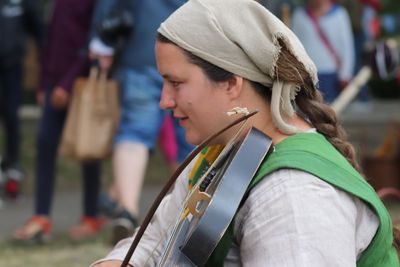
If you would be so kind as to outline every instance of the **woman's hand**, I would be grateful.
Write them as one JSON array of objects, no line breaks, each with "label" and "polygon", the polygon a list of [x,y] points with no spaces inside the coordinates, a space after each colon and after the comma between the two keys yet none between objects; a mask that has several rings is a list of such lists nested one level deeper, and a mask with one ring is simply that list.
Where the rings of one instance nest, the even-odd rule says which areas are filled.
[{"label": "woman's hand", "polygon": [[103,55],[97,54],[91,51],[90,50],[89,57],[92,60],[98,60],[100,68],[105,71],[109,71],[111,68],[113,64],[113,56],[111,55]]},{"label": "woman's hand", "polygon": [[37,92],[36,97],[37,102],[39,106],[44,106],[45,99],[45,95],[44,91],[41,91],[41,90]]},{"label": "woman's hand", "polygon": [[61,87],[57,86],[53,91],[51,97],[51,103],[54,108],[59,109],[64,109],[67,107],[69,99],[69,93]]}]

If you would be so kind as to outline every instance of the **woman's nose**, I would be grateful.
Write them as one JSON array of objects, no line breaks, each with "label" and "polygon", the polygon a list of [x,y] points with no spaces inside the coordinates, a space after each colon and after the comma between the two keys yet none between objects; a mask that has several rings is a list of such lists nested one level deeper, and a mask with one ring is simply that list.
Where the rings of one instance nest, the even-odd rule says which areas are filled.
[{"label": "woman's nose", "polygon": [[172,95],[167,92],[167,90],[163,89],[161,95],[161,97],[159,105],[161,109],[172,109],[176,107],[176,103]]}]

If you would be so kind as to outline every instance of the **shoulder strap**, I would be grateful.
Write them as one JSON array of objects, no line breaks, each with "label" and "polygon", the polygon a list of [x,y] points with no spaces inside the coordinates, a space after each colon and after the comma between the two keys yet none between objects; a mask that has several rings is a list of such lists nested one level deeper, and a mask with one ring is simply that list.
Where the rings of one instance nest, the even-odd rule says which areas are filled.
[{"label": "shoulder strap", "polygon": [[298,169],[312,174],[340,189],[349,193],[361,199],[365,202],[370,205],[378,217],[380,222],[380,226],[372,242],[357,262],[357,266],[367,267],[378,266],[386,267],[393,266],[399,266],[399,261],[393,245],[392,225],[390,216],[386,209],[374,190],[334,147],[321,134],[307,133],[295,135],[284,140],[277,145],[274,152],[270,155],[268,159],[261,167],[253,180],[249,189],[253,188],[260,181],[268,174],[279,169],[286,168]]},{"label": "shoulder strap", "polygon": [[317,18],[316,17],[309,8],[306,8],[306,13],[310,18],[314,27],[320,38],[323,43],[330,53],[334,59],[337,67],[338,69],[341,65],[341,60],[336,51],[330,42],[328,38],[325,33],[320,26],[320,25]]},{"label": "shoulder strap", "polygon": [[[311,173],[333,185],[360,198],[370,205],[376,213],[380,221],[380,226],[372,242],[357,262],[357,267],[399,267],[399,260],[395,249],[392,244],[393,243],[392,226],[389,214],[376,194],[373,189],[329,142],[322,135],[318,134],[304,133],[306,134],[298,134],[286,139],[278,144],[275,149],[263,163],[253,179],[248,189],[248,193],[267,175],[276,170],[284,168],[293,168],[302,170]],[[234,235],[233,220],[220,242],[206,266],[222,266],[225,258],[232,244]],[[309,167],[311,162],[319,162],[311,167]]]}]

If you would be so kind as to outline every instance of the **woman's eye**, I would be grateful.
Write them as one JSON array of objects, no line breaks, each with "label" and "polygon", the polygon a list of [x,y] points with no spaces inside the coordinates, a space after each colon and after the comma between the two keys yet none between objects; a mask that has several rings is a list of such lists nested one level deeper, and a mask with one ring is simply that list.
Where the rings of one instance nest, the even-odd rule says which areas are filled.
[{"label": "woman's eye", "polygon": [[175,88],[177,88],[180,84],[180,82],[174,81],[170,81],[171,85]]}]

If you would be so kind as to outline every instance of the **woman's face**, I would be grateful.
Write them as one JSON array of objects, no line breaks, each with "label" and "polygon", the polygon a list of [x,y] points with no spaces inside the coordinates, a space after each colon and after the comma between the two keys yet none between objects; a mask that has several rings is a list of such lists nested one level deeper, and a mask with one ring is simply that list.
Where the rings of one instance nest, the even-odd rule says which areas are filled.
[{"label": "woman's face", "polygon": [[210,80],[203,72],[201,68],[195,65],[190,62],[182,49],[173,44],[160,42],[156,42],[156,57],[158,69],[164,80],[160,104],[161,109],[171,109],[175,118],[179,120],[180,125],[184,128],[187,141],[192,144],[199,144],[210,135],[222,126],[227,124],[227,118],[226,111],[232,107],[226,94],[226,90],[228,82],[222,82],[216,83]]}]

